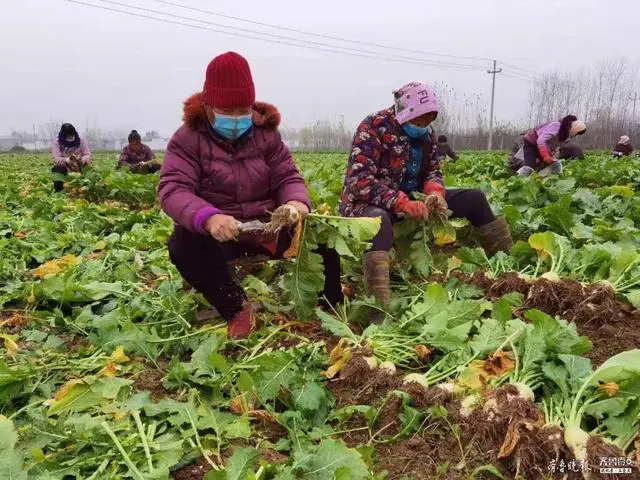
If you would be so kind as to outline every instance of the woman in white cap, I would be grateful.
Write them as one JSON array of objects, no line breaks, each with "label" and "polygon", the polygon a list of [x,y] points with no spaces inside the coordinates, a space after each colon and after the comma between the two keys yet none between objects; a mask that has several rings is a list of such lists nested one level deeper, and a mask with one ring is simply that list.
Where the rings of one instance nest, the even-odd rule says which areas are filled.
[{"label": "woman in white cap", "polygon": [[631,144],[629,136],[624,135],[620,137],[618,142],[615,146],[613,151],[613,155],[615,158],[619,158],[623,156],[629,156],[633,153],[634,149]]},{"label": "woman in white cap", "polygon": [[522,176],[528,176],[535,171],[541,176],[562,173],[562,165],[558,159],[559,148],[568,140],[577,136],[582,135],[586,132],[586,126],[584,122],[579,120],[573,115],[568,115],[560,120],[541,124],[527,131],[523,138],[523,147],[516,157],[520,162],[517,173]]}]

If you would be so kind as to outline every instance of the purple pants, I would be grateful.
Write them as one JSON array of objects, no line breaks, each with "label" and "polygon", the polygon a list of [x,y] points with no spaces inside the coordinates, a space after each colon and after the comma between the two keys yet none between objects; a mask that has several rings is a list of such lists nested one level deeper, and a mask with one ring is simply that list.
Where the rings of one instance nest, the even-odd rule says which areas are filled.
[{"label": "purple pants", "polygon": [[[479,227],[487,224],[495,220],[496,218],[483,192],[476,189],[447,189],[445,192],[445,198],[449,209],[453,212],[452,216],[458,218],[467,218],[474,227]],[[375,206],[369,206],[363,212],[363,216],[370,217],[381,217],[381,229],[372,242],[372,250],[382,250],[389,251],[393,246],[393,224],[398,220],[394,213]]]},{"label": "purple pants", "polygon": [[[250,241],[218,242],[212,236],[194,233],[183,227],[177,225],[168,243],[170,258],[184,279],[210,302],[225,320],[230,321],[240,310],[247,297],[243,289],[233,279],[228,265],[231,260],[244,256],[266,255],[272,258],[280,258],[290,245],[292,238],[290,232],[282,232],[279,237],[276,252],[272,255],[264,246]],[[323,294],[332,306],[341,302],[343,297],[340,279],[341,274],[340,259],[335,250],[322,246],[315,252],[322,256],[324,265],[325,281]]]}]

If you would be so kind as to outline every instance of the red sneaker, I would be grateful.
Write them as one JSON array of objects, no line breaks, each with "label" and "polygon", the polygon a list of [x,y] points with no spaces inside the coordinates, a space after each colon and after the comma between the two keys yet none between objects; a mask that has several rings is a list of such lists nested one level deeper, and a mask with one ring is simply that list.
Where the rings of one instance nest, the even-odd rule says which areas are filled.
[{"label": "red sneaker", "polygon": [[251,333],[254,327],[254,312],[253,306],[250,302],[246,302],[243,306],[242,310],[239,311],[228,324],[228,334],[230,338],[247,338]]}]

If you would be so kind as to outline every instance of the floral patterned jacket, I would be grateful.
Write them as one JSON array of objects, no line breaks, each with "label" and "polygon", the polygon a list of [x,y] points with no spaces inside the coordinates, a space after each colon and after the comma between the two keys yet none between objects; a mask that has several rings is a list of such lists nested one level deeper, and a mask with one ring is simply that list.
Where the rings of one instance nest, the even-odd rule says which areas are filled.
[{"label": "floral patterned jacket", "polygon": [[[395,118],[394,109],[390,108],[373,114],[364,119],[357,129],[354,138],[339,208],[343,216],[358,216],[366,206],[374,206],[391,211],[397,202],[402,182],[410,156],[410,141]],[[425,193],[435,193],[444,194],[444,186],[438,160],[435,154],[436,136],[432,133],[425,138],[424,155],[419,177],[419,182]]]}]

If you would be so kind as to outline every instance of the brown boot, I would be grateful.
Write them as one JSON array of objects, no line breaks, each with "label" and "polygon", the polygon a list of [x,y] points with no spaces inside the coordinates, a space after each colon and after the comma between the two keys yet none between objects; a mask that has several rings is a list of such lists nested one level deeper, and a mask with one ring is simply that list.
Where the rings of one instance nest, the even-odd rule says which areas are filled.
[{"label": "brown boot", "polygon": [[385,251],[372,251],[364,254],[363,258],[364,280],[367,294],[372,295],[379,300],[383,308],[388,309],[390,300],[390,272],[389,274],[390,265],[389,252]]},{"label": "brown boot", "polygon": [[498,217],[493,221],[476,229],[480,240],[480,243],[487,256],[491,256],[500,251],[509,252],[513,244],[511,235],[508,223],[504,217]]}]

